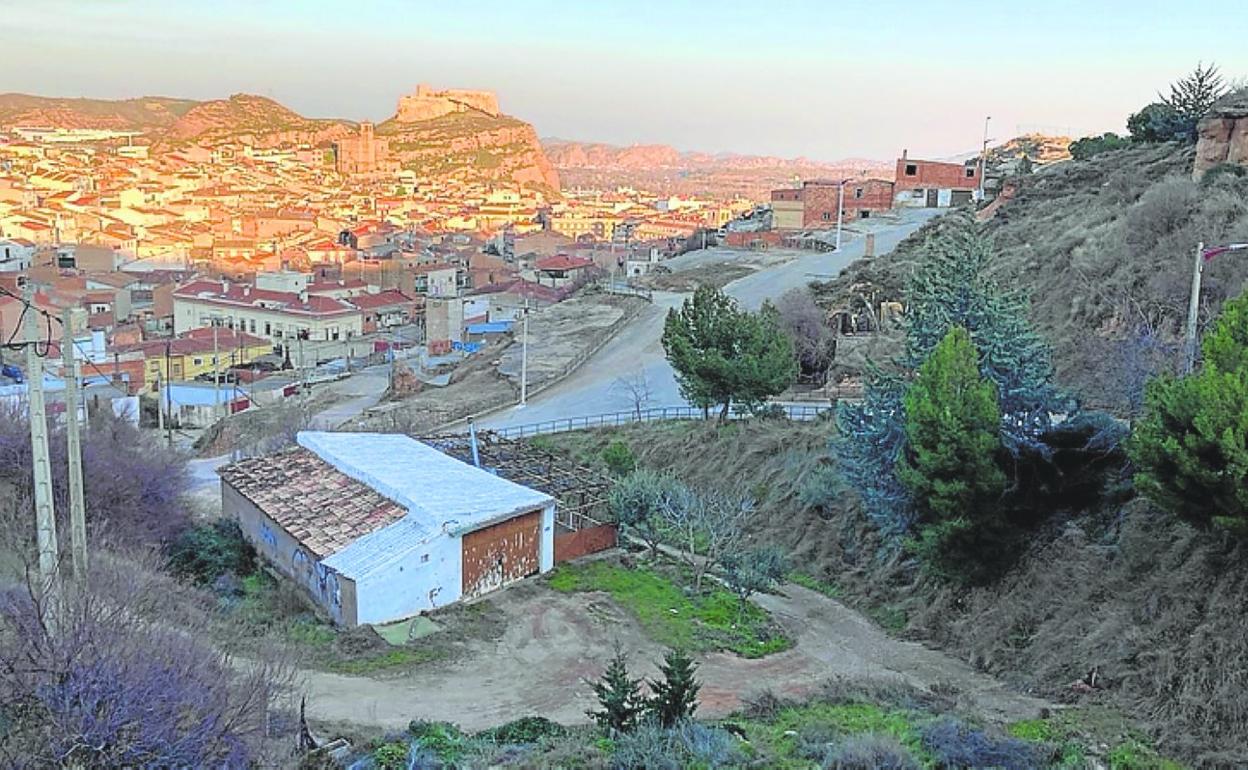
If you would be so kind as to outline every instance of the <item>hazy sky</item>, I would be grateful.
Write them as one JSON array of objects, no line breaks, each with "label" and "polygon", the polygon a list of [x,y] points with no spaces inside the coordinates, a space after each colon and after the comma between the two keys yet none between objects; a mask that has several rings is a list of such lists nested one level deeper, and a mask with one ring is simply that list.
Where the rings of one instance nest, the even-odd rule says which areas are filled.
[{"label": "hazy sky", "polygon": [[857,155],[891,160],[905,147],[914,155],[943,156],[974,150],[981,140],[985,115],[993,116],[992,136],[1004,139],[1023,130],[1070,130],[1076,135],[1121,129],[1127,114],[1155,97],[1155,91],[1202,60],[1218,62],[1229,76],[1248,75],[1248,1],[1051,0],[1041,3],[965,0],[824,0],[684,1],[538,0],[405,2],[302,0],[0,0],[0,91],[113,98],[152,95],[215,98],[242,91],[270,95],[305,115],[380,120],[392,114],[398,96],[419,83],[495,90],[505,111],[532,122],[541,135],[618,143],[668,143],[683,149],[721,150],[830,159]]}]

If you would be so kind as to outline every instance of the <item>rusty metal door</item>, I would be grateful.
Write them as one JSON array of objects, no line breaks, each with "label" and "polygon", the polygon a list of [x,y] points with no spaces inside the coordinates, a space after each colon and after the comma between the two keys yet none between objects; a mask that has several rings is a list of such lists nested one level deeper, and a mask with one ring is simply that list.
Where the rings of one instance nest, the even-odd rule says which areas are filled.
[{"label": "rusty metal door", "polygon": [[926,190],[926,207],[931,208],[938,207],[939,195],[938,196],[939,191],[934,188]]},{"label": "rusty metal door", "polygon": [[540,570],[540,539],[541,511],[534,511],[464,535],[462,541],[462,593],[464,598],[478,596],[535,573]]}]

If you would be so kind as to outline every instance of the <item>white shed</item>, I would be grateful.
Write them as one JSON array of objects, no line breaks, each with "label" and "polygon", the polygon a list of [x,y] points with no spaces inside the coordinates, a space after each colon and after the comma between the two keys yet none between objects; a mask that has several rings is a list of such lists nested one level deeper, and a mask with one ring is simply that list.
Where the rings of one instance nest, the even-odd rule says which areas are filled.
[{"label": "white shed", "polygon": [[554,498],[450,457],[410,437],[396,434],[300,432],[297,449],[235,463],[221,469],[224,514],[237,518],[250,540],[275,567],[302,583],[335,621],[347,625],[388,622],[497,589],[505,584],[552,568],[554,560]]}]

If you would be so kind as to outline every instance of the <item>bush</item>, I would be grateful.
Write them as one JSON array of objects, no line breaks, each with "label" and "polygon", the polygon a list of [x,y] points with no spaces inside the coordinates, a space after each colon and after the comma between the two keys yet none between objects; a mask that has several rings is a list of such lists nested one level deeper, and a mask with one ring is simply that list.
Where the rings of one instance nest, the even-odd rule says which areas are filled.
[{"label": "bush", "polygon": [[826,770],[918,770],[921,766],[905,748],[892,736],[873,733],[867,733],[849,737],[827,751],[820,766]]},{"label": "bush", "polygon": [[[188,479],[185,455],[168,449],[157,439],[103,409],[92,413],[88,429],[81,432],[82,462],[87,522],[93,537],[105,532],[119,541],[164,546],[174,541],[190,524],[189,512],[183,501]],[[12,496],[18,500],[34,498],[29,420],[24,412],[0,409],[0,481],[12,484]],[[59,515],[68,510],[67,445],[63,426],[49,424],[49,457],[52,469],[54,506]],[[21,527],[33,526],[32,517],[22,517]],[[68,532],[68,522],[60,524]]]},{"label": "bush", "polygon": [[1098,137],[1085,137],[1074,142],[1068,147],[1073,158],[1077,160],[1086,160],[1103,153],[1126,148],[1131,146],[1131,141],[1112,132],[1108,132]]},{"label": "bush", "polygon": [[632,472],[636,467],[636,460],[628,444],[620,440],[614,440],[601,453],[602,460],[611,474],[618,477],[624,476]]},{"label": "bush", "polygon": [[645,720],[630,734],[618,736],[609,766],[615,770],[677,770],[690,767],[714,769],[739,765],[743,760],[734,738],[724,730],[707,726],[692,720],[683,721],[670,728],[664,728],[652,720]]},{"label": "bush", "polygon": [[1139,142],[1191,141],[1195,133],[1196,120],[1181,114],[1173,107],[1163,102],[1156,102],[1148,105],[1128,118],[1127,127],[1132,139]]},{"label": "bush", "polygon": [[1225,305],[1215,328],[1207,335],[1203,343],[1204,361],[1201,371],[1182,378],[1163,376],[1149,384],[1145,401],[1145,411],[1130,445],[1130,454],[1137,467],[1136,482],[1138,489],[1161,507],[1198,526],[1217,525],[1242,535],[1248,535],[1248,332],[1248,291]]},{"label": "bush", "polygon": [[556,738],[565,735],[567,731],[563,726],[544,717],[536,716],[530,716],[517,719],[500,726],[484,731],[477,735],[499,743],[514,744],[535,743],[545,738]]},{"label": "bush", "polygon": [[970,768],[991,767],[1006,770],[1030,770],[1046,767],[1053,752],[1046,746],[1031,743],[1021,739],[1005,736],[995,737],[950,718],[946,718],[927,725],[921,730],[922,746],[934,755],[940,766],[952,768]]},{"label": "bush", "polygon": [[240,578],[251,574],[255,568],[255,550],[244,536],[237,522],[227,519],[218,519],[206,524],[199,524],[187,530],[168,549],[169,567],[174,574],[202,585],[212,584],[224,575],[232,575]]},{"label": "bush", "polygon": [[0,713],[5,715],[0,735],[0,765],[9,766],[56,767],[242,767],[261,765],[262,747],[279,698],[289,683],[289,670],[260,654],[241,667],[230,656],[202,641],[210,634],[209,618],[195,610],[195,596],[147,563],[121,559],[99,548],[93,552],[88,579],[64,583],[57,609],[36,603],[39,592],[25,586],[0,593]]}]

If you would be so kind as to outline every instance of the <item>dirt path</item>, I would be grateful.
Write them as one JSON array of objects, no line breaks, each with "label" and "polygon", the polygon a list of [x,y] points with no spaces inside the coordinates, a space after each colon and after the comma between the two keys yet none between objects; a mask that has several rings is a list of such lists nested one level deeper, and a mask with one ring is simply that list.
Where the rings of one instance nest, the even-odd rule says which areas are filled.
[{"label": "dirt path", "polygon": [[[583,680],[599,676],[617,638],[629,654],[634,675],[655,675],[652,662],[660,657],[663,649],[646,638],[634,619],[602,593],[559,594],[533,581],[513,587],[493,600],[507,614],[507,630],[498,641],[474,645],[468,655],[452,664],[420,669],[394,678],[374,679],[307,671],[308,716],[317,722],[399,729],[415,718],[453,721],[469,731],[481,729],[526,715],[541,715],[567,724],[585,722],[585,710],[595,705]],[[955,686],[967,708],[995,722],[1035,717],[1046,703],[1008,691],[1002,684],[950,657],[915,643],[896,640],[849,608],[814,591],[790,584],[778,595],[764,596],[759,600],[798,641],[794,649],[759,660],[745,660],[725,653],[704,656],[699,673],[703,681],[701,717],[724,716],[740,706],[742,697],[766,688],[795,697],[811,694],[828,677],[894,680],[925,688],[937,683]]]}]

